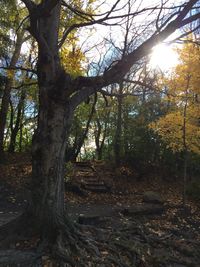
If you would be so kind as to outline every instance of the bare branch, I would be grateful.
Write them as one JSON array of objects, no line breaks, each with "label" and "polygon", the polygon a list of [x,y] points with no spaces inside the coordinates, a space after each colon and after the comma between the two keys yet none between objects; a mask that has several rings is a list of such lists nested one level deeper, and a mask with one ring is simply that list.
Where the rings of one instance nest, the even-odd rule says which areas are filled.
[{"label": "bare branch", "polygon": [[33,69],[21,67],[22,66],[16,67],[18,66],[14,67],[8,67],[0,66],[0,69],[11,70],[17,70],[15,71],[19,70],[24,71],[31,72],[35,74],[37,74],[37,71]]},{"label": "bare branch", "polygon": [[178,41],[183,42],[192,42],[197,44],[199,42],[185,39],[181,39],[189,35],[194,32],[200,28],[200,25],[198,25],[198,26],[191,30],[183,33],[183,34],[180,35],[176,38],[169,42],[169,43],[173,43]]},{"label": "bare branch", "polygon": [[177,17],[172,21],[159,33],[155,33],[149,38],[129,54],[125,56],[120,60],[115,63],[109,70],[106,70],[102,76],[92,77],[79,77],[73,81],[76,85],[76,89],[77,87],[79,91],[83,87],[87,88],[93,86],[97,88],[101,87],[102,88],[112,83],[116,83],[122,79],[129,71],[132,66],[137,62],[150,53],[153,46],[167,38],[170,35],[177,29],[186,25],[192,21],[194,21],[200,18],[200,12],[187,18],[185,18],[192,7],[196,4],[198,0],[190,0],[182,9]]},{"label": "bare branch", "polygon": [[31,82],[33,83],[23,83],[20,85],[16,87],[13,87],[11,88],[17,90],[23,88],[24,87],[28,87],[33,85],[37,85],[39,83],[35,82]]},{"label": "bare branch", "polygon": [[81,28],[86,26],[90,26],[98,24],[104,25],[106,26],[117,25],[116,21],[114,24],[109,24],[106,22],[110,20],[123,19],[127,17],[134,17],[141,14],[145,12],[154,10],[158,8],[157,6],[149,8],[144,8],[140,10],[134,12],[130,12],[126,14],[113,16],[110,16],[119,1],[117,1],[112,7],[109,12],[107,12],[105,16],[96,20],[92,18],[88,18],[88,20],[84,22],[80,23],[76,23],[67,28],[64,33],[62,39],[61,39],[59,44],[59,48],[63,45],[69,33],[75,29]]},{"label": "bare branch", "polygon": [[130,93],[132,92],[128,93],[124,93],[120,94],[116,93],[111,93],[101,89],[102,90],[97,91],[100,92],[102,95],[106,96],[113,97],[122,97],[122,98],[130,96],[137,97],[142,95],[142,93]]},{"label": "bare branch", "polygon": [[[79,16],[84,16],[86,18],[90,17],[92,20],[94,17],[98,17],[107,16],[110,12],[110,10],[103,13],[97,14],[93,14],[85,12],[84,11],[77,8],[75,8],[68,4],[64,1],[62,1],[62,5],[66,7],[75,14]],[[118,9],[115,9],[116,5],[121,1],[117,1],[112,7],[111,10],[112,8],[112,12],[114,12],[115,10],[115,12],[120,10],[122,8]]]},{"label": "bare branch", "polygon": [[154,87],[150,84],[144,82],[138,81],[140,80],[135,80],[123,79],[124,82],[132,84],[137,85],[150,89],[151,91],[155,91],[155,87]]},{"label": "bare branch", "polygon": [[17,33],[21,27],[27,19],[29,19],[30,16],[29,15],[25,17],[20,23],[16,31]]}]

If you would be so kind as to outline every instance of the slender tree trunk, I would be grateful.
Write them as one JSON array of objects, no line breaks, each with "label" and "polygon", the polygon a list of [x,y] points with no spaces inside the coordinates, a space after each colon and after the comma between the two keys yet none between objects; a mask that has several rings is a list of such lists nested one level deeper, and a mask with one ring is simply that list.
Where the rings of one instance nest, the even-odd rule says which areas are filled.
[{"label": "slender tree trunk", "polygon": [[22,146],[23,134],[23,125],[24,111],[24,104],[22,107],[22,113],[20,121],[20,127],[19,125],[20,130],[19,139],[19,152],[23,151],[22,150]]},{"label": "slender tree trunk", "polygon": [[117,98],[118,103],[117,118],[117,122],[115,136],[114,148],[115,160],[115,164],[118,165],[120,164],[122,154],[121,152],[122,146],[121,142],[122,134],[122,100],[123,83],[122,81],[119,85],[119,96]]},{"label": "slender tree trunk", "polygon": [[[10,99],[10,131],[12,134],[14,122],[14,109],[12,101]],[[9,130],[8,128],[5,139],[7,140],[7,139],[9,135]]]},{"label": "slender tree trunk", "polygon": [[83,145],[88,133],[91,122],[92,119],[95,112],[95,108],[97,100],[97,94],[95,94],[94,99],[94,101],[92,105],[91,111],[89,115],[85,130],[84,130],[83,134],[79,137],[77,145],[74,152],[74,158],[75,160],[80,152],[81,148]]},{"label": "slender tree trunk", "polygon": [[[10,76],[7,80],[5,86],[4,92],[3,94],[0,112],[0,161],[3,160],[4,156],[4,146],[3,148],[4,140],[4,135],[6,124],[7,115],[8,111],[9,104],[11,91],[13,83],[14,77],[13,71],[10,71],[11,75]],[[17,39],[15,49],[9,66],[10,68],[14,68],[17,62],[20,55],[21,47],[23,42],[24,32],[23,30],[22,32],[18,32],[17,37]]]},{"label": "slender tree trunk", "polygon": [[184,153],[184,161],[183,176],[183,205],[185,208],[186,204],[186,193],[187,177],[187,166],[188,158],[187,153],[188,155],[187,150],[185,150]]},{"label": "slender tree trunk", "polygon": [[96,118],[96,122],[95,137],[96,152],[96,156],[98,160],[101,160],[102,156],[102,154],[100,150],[100,141],[101,131],[102,127],[98,117]]},{"label": "slender tree trunk", "polygon": [[[184,107],[183,122],[183,148],[184,158],[183,175],[183,205],[185,208],[186,204],[186,192],[187,176],[187,158],[188,151],[187,151],[186,134],[186,126],[187,110],[188,94],[188,88],[187,86],[185,97],[186,98]],[[189,85],[189,79],[188,81],[188,87]]]},{"label": "slender tree trunk", "polygon": [[[95,138],[96,152],[96,156],[98,160],[101,160],[103,155],[103,150],[106,136],[107,130],[107,125],[108,121],[109,113],[107,115],[108,117],[105,118],[105,122],[103,134],[102,131],[102,126],[98,117],[96,119],[96,123]],[[102,140],[100,140],[100,136],[102,136]]]},{"label": "slender tree trunk", "polygon": [[24,104],[25,96],[25,90],[22,90],[20,98],[18,105],[17,117],[16,118],[15,126],[11,128],[11,133],[10,144],[8,150],[8,151],[12,153],[13,152],[15,151],[16,142],[16,138],[19,130],[20,128],[20,124],[22,113],[23,108]]},{"label": "slender tree trunk", "polygon": [[123,139],[124,147],[124,152],[125,156],[127,156],[129,151],[129,139],[130,141],[129,134],[129,129],[127,129],[128,127],[126,126],[130,124],[128,124],[129,118],[128,113],[128,109],[126,109],[124,113],[123,111],[123,115],[124,121],[123,120],[124,135]]}]

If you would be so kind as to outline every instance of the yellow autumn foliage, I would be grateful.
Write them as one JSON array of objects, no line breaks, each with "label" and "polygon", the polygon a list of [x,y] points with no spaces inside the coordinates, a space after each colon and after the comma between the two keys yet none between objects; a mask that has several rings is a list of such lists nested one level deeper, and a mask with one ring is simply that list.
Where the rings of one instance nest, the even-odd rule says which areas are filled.
[{"label": "yellow autumn foliage", "polygon": [[7,78],[9,79],[13,79],[15,73],[14,70],[9,70],[9,69],[5,72],[7,72]]},{"label": "yellow autumn foliage", "polygon": [[[60,53],[61,62],[66,72],[70,73],[71,76],[75,78],[76,77],[85,73],[84,63],[86,63],[86,58],[79,44],[79,31],[75,29],[71,31],[62,47]],[[63,8],[61,15],[61,29],[59,35],[61,39],[63,35],[64,34],[66,29],[75,24],[83,23],[88,21],[87,15],[79,16],[74,13],[67,12]],[[67,5],[70,5],[77,10],[86,14],[92,14],[96,13],[96,9],[94,13],[94,5],[96,1],[97,0],[70,0]]]},{"label": "yellow autumn foliage", "polygon": [[[200,101],[199,97],[200,93],[200,47],[193,43],[186,43],[183,48],[178,50],[179,56],[179,63],[170,77],[165,77],[162,81],[162,85],[168,88],[167,93],[168,91],[167,101],[170,101],[171,108],[167,114],[148,126],[155,131],[163,140],[168,145],[166,146],[174,151],[172,152],[179,152],[184,150],[184,130],[185,132],[185,141],[188,152],[189,151],[200,154]],[[185,125],[184,122],[184,115],[185,117]]]},{"label": "yellow autumn foliage", "polygon": [[[183,113],[182,115],[180,111],[176,111],[178,112],[171,113],[161,118],[157,121],[150,124],[149,127],[155,131],[163,140],[167,145],[168,148],[172,149],[173,152],[179,152],[183,151],[184,147],[183,142]],[[200,128],[198,124],[194,124],[190,119],[186,119],[186,142],[187,150],[198,154],[200,153]]]},{"label": "yellow autumn foliage", "polygon": [[66,71],[72,75],[72,77],[76,77],[84,74],[85,70],[83,66],[84,60],[85,62],[85,57],[83,53],[79,47],[74,45],[70,45],[72,46],[66,46],[62,48],[60,53],[62,65],[65,70]]}]

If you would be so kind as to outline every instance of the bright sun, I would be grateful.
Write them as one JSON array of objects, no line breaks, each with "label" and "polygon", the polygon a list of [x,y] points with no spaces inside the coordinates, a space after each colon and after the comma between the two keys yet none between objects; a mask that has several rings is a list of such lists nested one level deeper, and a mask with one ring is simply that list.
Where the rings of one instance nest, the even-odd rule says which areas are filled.
[{"label": "bright sun", "polygon": [[152,69],[153,68],[158,68],[162,70],[163,71],[169,71],[178,64],[178,55],[171,46],[164,44],[159,44],[154,47],[152,52],[150,56],[150,60],[149,63]]}]

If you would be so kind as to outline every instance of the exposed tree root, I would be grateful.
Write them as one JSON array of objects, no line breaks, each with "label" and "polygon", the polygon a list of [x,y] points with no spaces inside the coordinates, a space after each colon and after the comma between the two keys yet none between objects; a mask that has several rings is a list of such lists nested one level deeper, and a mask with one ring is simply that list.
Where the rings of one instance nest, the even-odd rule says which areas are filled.
[{"label": "exposed tree root", "polygon": [[[9,249],[0,251],[0,267],[8,266],[33,267],[40,267],[44,266],[53,267],[135,267],[147,267],[160,266],[167,267],[169,263],[184,263],[186,267],[193,261],[193,266],[197,266],[194,259],[198,260],[198,256],[190,255],[188,250],[188,257],[184,259],[184,255],[187,251],[187,247],[176,246],[176,240],[174,240],[174,245],[170,245],[171,234],[160,236],[153,235],[143,226],[137,226],[137,224],[131,223],[127,226],[116,231],[113,229],[102,229],[91,226],[84,226],[73,223],[67,218],[57,218],[57,232],[56,239],[53,241],[46,238],[40,238],[39,242],[35,244],[35,248],[17,249]],[[167,255],[163,256],[155,251],[162,248]],[[174,257],[173,251],[179,253],[179,259]],[[19,235],[21,239],[23,235]],[[195,244],[197,247],[199,244]],[[194,258],[189,259],[194,256]]]},{"label": "exposed tree root", "polygon": [[[58,218],[57,223],[58,231],[56,240],[52,243],[48,240],[44,240],[33,250],[26,250],[11,249],[0,251],[0,266],[48,266],[43,260],[46,255],[45,262],[51,262],[52,266],[67,266],[72,267],[99,266],[120,266],[118,267],[136,266],[134,260],[137,258],[134,252],[126,248],[124,251],[119,251],[118,246],[112,241],[105,237],[105,236],[110,237],[110,230],[104,230],[93,227],[82,227],[77,224],[73,224],[67,219],[64,221]],[[25,235],[19,234],[19,222],[22,223],[23,219],[22,217],[5,226],[7,230],[10,225],[15,226],[14,229],[18,231],[19,242],[23,236],[25,240]],[[16,237],[11,242],[13,247],[16,241]],[[104,232],[104,238],[100,238],[103,232]],[[21,224],[21,231],[23,234],[23,227]],[[9,234],[13,234],[12,229]]]}]

